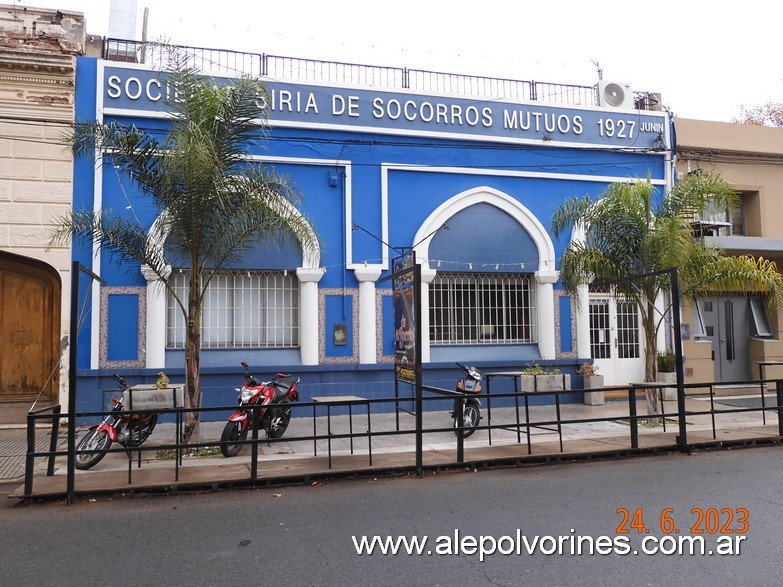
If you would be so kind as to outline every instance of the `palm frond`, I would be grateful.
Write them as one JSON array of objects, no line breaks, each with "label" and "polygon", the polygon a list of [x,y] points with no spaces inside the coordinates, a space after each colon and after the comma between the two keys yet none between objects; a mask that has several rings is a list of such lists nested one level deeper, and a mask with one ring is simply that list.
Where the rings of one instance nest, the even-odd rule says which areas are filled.
[{"label": "palm frond", "polygon": [[738,205],[739,201],[738,195],[728,182],[717,173],[697,172],[692,172],[676,183],[670,191],[662,206],[662,214],[672,217],[699,218],[702,213],[713,207],[720,209],[733,209]]},{"label": "palm frond", "polygon": [[725,293],[764,294],[771,311],[783,302],[783,278],[773,263],[764,259],[725,256],[719,248],[707,245],[693,236],[691,222],[713,206],[730,207],[736,202],[736,194],[729,184],[717,174],[692,174],[679,183],[656,205],[654,201],[655,189],[650,180],[611,184],[597,200],[593,201],[588,197],[567,199],[554,213],[552,229],[557,237],[571,226],[583,226],[584,240],[569,242],[560,259],[560,279],[567,291],[574,295],[581,284],[596,282],[611,283],[618,294],[635,302],[641,312],[648,356],[655,354],[655,331],[661,320],[654,320],[652,308],[660,292],[670,286],[666,270],[676,269],[680,278],[683,295],[691,298]]},{"label": "palm frond", "polygon": [[149,260],[147,253],[147,231],[136,222],[113,214],[111,210],[96,212],[85,210],[73,212],[70,217],[64,218],[56,225],[51,238],[51,243],[62,243],[72,239],[92,242],[104,251],[122,267],[131,268],[137,268],[140,262],[146,264]]},{"label": "palm frond", "polygon": [[692,283],[688,284],[688,294],[692,297],[702,297],[721,294],[760,294],[765,296],[770,310],[775,310],[783,300],[783,276],[778,272],[776,264],[772,261],[762,257],[756,258],[747,255],[734,257],[717,254],[709,265],[697,265],[691,275]]},{"label": "palm frond", "polygon": [[70,143],[76,157],[98,155],[116,168],[118,173],[129,177],[140,191],[149,197],[157,214],[156,235],[167,243],[164,247],[152,243],[146,228],[108,210],[96,214],[85,212],[65,218],[56,238],[89,238],[96,246],[104,248],[128,266],[148,263],[159,276],[165,276],[166,265],[189,266],[198,271],[202,268],[216,268],[246,251],[255,242],[279,242],[283,235],[293,235],[302,246],[304,256],[317,256],[321,246],[308,221],[297,210],[301,195],[288,179],[263,166],[251,163],[248,155],[251,144],[264,137],[263,130],[265,89],[258,79],[248,78],[216,81],[198,73],[191,63],[191,57],[175,47],[168,47],[161,72],[173,86],[170,124],[159,130],[113,124],[82,124],[75,127]]}]

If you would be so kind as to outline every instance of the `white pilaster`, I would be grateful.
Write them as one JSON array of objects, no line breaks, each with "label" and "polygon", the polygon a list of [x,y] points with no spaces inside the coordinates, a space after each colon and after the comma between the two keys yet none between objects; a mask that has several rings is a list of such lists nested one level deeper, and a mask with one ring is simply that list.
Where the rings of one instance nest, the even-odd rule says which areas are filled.
[{"label": "white pilaster", "polygon": [[591,357],[590,338],[589,301],[589,287],[586,283],[578,286],[577,291],[576,298],[573,305],[575,314],[577,329],[577,337],[576,344],[577,356],[580,358],[586,358]]},{"label": "white pilaster", "polygon": [[298,279],[300,283],[300,356],[302,365],[318,365],[318,335],[319,319],[318,284],[324,272],[322,268],[302,268],[296,270]]},{"label": "white pilaster", "polygon": [[377,344],[375,283],[381,274],[381,267],[358,267],[353,270],[359,283],[359,363],[372,364],[377,363],[377,353],[376,348]]},{"label": "white pilaster", "polygon": [[[146,301],[147,305],[146,314],[146,368],[156,369],[165,367],[166,329],[166,290],[156,274],[146,265],[141,265],[141,273],[147,281]],[[167,274],[171,273],[171,268],[167,267]]]},{"label": "white pilaster", "polygon": [[421,271],[421,326],[420,324],[422,346],[420,353],[422,363],[429,363],[431,359],[430,349],[429,322],[429,285],[435,278],[437,271],[422,266]]},{"label": "white pilaster", "polygon": [[534,274],[537,284],[536,297],[537,301],[538,339],[539,350],[542,359],[556,359],[554,299],[553,284],[558,280],[558,272],[554,271],[539,271]]}]

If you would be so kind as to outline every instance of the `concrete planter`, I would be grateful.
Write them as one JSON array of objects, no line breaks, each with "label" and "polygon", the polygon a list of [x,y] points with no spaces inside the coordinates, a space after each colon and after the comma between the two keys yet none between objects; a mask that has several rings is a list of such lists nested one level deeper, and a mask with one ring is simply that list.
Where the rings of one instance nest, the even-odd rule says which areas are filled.
[{"label": "concrete planter", "polygon": [[154,385],[147,385],[144,384],[131,387],[123,392],[125,407],[129,410],[155,410],[177,408],[184,407],[184,384],[180,385],[174,384],[161,389],[156,389]]},{"label": "concrete planter", "polygon": [[657,382],[664,383],[671,383],[672,387],[661,388],[661,396],[664,401],[675,401],[677,398],[676,377],[676,373],[672,372],[658,372],[656,378]]},{"label": "concrete planter", "polygon": [[604,379],[602,375],[583,376],[583,387],[585,390],[594,389],[601,389],[601,391],[584,391],[584,404],[589,405],[603,405],[605,402],[605,393],[603,389],[604,385]]},{"label": "concrete planter", "polygon": [[570,375],[566,374],[545,374],[543,375],[523,375],[520,377],[521,381],[521,391],[526,392],[567,390],[571,389],[571,384]]}]

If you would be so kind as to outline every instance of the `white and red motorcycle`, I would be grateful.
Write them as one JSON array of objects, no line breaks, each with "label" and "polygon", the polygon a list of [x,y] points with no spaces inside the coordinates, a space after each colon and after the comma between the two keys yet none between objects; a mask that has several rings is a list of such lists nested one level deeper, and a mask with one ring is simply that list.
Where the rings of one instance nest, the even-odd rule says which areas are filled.
[{"label": "white and red motorcycle", "polygon": [[[148,438],[155,428],[158,418],[158,414],[154,412],[140,412],[128,413],[125,409],[123,396],[121,395],[112,399],[112,410],[101,423],[92,425],[88,431],[81,439],[76,447],[75,468],[81,470],[85,470],[94,466],[104,458],[113,442],[117,442],[127,449],[132,449],[138,447]],[[127,382],[122,376],[112,375],[123,391],[129,387]]]}]

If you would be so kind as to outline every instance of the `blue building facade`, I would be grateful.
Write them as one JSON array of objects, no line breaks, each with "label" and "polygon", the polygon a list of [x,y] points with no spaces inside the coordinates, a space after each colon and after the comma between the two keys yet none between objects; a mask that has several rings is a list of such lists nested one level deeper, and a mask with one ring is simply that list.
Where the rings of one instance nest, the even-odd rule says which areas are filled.
[{"label": "blue building facade", "polygon": [[[357,394],[373,398],[393,395],[395,339],[392,293],[387,278],[396,249],[413,248],[422,267],[422,357],[425,384],[450,387],[456,378],[455,361],[474,363],[487,369],[517,369],[529,363],[552,364],[569,373],[592,355],[591,346],[603,335],[595,328],[587,288],[581,304],[563,294],[558,282],[558,260],[569,240],[553,238],[549,229],[553,212],[566,197],[601,194],[610,183],[649,177],[662,193],[671,182],[671,122],[666,112],[587,105],[566,105],[379,87],[346,86],[267,77],[268,136],[251,148],[250,160],[268,164],[291,179],[303,195],[301,210],[323,246],[320,255],[303,256],[293,238],[272,248],[260,247],[222,273],[208,297],[203,327],[202,378],[206,405],[230,405],[234,400],[240,361],[248,361],[257,373],[294,372],[302,378],[301,396]],[[175,381],[183,372],[183,320],[145,267],[121,267],[83,243],[74,245],[74,259],[101,276],[106,285],[94,285],[85,306],[91,310],[78,338],[79,410],[98,409],[110,373],[151,380],[162,369]],[[77,64],[76,120],[114,121],[149,129],[165,127],[165,98],[175,91],[144,65],[80,57]],[[156,215],[141,193],[109,164],[79,158],[74,169],[74,208],[120,211],[154,230]],[[175,277],[184,284],[187,267],[171,267]]]}]

